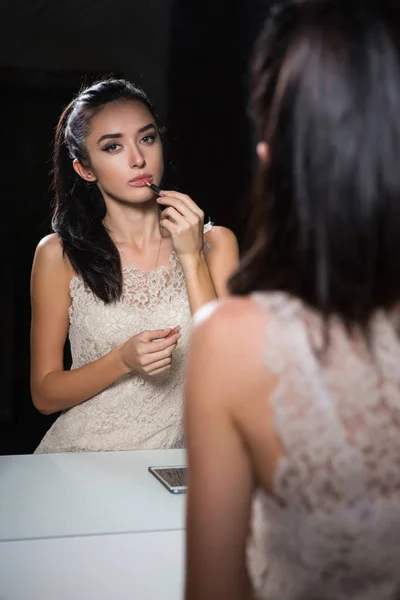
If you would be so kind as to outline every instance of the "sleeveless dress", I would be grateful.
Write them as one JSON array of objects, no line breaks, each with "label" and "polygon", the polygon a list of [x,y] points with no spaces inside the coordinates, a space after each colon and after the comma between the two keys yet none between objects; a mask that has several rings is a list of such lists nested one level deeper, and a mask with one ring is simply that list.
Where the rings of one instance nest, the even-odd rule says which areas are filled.
[{"label": "sleeveless dress", "polygon": [[[72,369],[77,369],[103,356],[133,336],[147,330],[156,330],[181,325],[181,337],[173,354],[171,369],[154,377],[133,373],[126,375],[97,395],[83,403],[64,411],[45,435],[35,452],[42,453],[158,449],[183,447],[183,389],[185,360],[192,319],[183,270],[176,255],[173,251],[170,257],[170,266],[161,266],[150,272],[127,266],[122,267],[123,277],[123,296],[115,303],[106,304],[94,295],[79,276],[75,276],[70,283],[71,304],[69,312],[69,337],[73,362]],[[206,234],[213,226],[208,223],[203,230]],[[204,251],[209,250],[209,244],[205,242]]]},{"label": "sleeveless dress", "polygon": [[321,319],[301,303],[282,294],[255,294],[254,299],[266,314],[265,364],[279,379],[271,403],[276,429],[285,449],[285,454],[278,464],[272,496],[258,488],[253,501],[252,522],[247,551],[248,567],[258,600],[398,600],[400,596],[400,350],[398,324],[384,312],[377,312],[372,323],[370,350],[360,339],[351,342],[339,320],[330,326],[330,346],[325,355]]}]

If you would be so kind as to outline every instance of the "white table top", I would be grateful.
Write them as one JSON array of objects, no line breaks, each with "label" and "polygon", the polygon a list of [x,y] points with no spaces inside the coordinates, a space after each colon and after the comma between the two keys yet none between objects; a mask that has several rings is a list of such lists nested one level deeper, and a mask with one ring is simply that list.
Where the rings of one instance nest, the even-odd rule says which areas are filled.
[{"label": "white table top", "polygon": [[184,529],[184,511],[185,495],[171,495],[148,471],[148,466],[178,466],[186,464],[185,453],[182,449],[141,452],[75,453],[0,457],[0,541],[142,532],[180,530]]}]

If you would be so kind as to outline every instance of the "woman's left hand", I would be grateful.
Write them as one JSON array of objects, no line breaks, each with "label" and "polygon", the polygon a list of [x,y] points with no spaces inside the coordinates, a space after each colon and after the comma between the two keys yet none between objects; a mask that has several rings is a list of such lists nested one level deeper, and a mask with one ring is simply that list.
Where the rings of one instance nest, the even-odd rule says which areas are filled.
[{"label": "woman's left hand", "polygon": [[204,213],[189,196],[175,191],[162,191],[160,196],[157,200],[158,203],[166,207],[161,214],[160,226],[165,229],[170,233],[175,251],[180,259],[190,257],[196,257],[200,255],[203,249],[204,239]]}]

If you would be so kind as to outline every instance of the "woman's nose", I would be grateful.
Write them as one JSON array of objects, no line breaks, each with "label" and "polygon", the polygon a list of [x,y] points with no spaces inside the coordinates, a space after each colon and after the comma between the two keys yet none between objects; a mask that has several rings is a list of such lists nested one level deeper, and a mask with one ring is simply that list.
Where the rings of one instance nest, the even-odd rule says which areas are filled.
[{"label": "woman's nose", "polygon": [[143,155],[140,151],[139,148],[133,148],[132,151],[130,158],[130,164],[131,168],[138,167],[138,168],[142,168],[146,165],[145,159]]}]

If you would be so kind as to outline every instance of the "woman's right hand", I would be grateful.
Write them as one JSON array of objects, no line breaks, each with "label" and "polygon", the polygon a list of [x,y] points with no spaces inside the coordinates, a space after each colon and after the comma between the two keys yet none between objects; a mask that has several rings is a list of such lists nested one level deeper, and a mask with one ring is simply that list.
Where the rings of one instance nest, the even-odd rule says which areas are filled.
[{"label": "woman's right hand", "polygon": [[161,373],[169,369],[171,365],[173,352],[181,335],[180,328],[149,331],[143,332],[131,338],[120,347],[121,359],[129,371],[153,376]]}]

